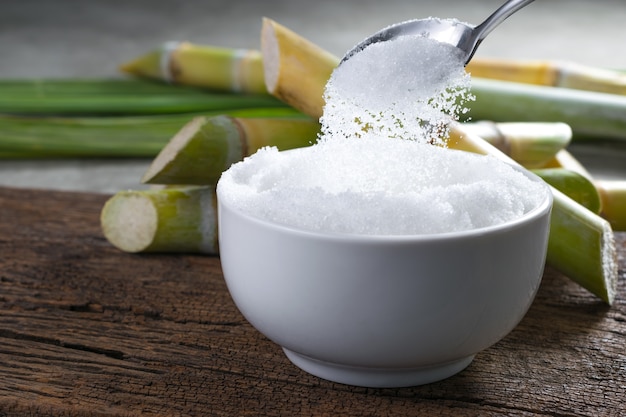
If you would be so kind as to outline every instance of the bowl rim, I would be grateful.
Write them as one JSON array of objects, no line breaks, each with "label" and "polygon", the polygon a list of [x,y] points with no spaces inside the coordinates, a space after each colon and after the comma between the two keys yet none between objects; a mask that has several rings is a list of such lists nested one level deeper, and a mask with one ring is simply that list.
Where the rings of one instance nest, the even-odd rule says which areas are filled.
[{"label": "bowl rim", "polygon": [[[243,210],[238,209],[223,201],[220,197],[220,186],[216,188],[218,221],[221,222],[221,213],[223,209],[227,209],[248,221],[255,223],[266,228],[273,229],[279,232],[309,238],[339,242],[368,243],[398,243],[443,241],[453,239],[472,238],[509,231],[521,227],[525,224],[541,217],[547,214],[549,216],[552,209],[554,197],[550,186],[535,174],[520,165],[516,165],[503,161],[501,161],[525,175],[533,181],[541,183],[545,191],[545,198],[538,204],[530,210],[517,218],[499,224],[457,231],[426,234],[367,234],[332,232],[324,232],[295,227],[290,225],[277,223],[248,213]],[[222,227],[218,227],[219,234]]]}]

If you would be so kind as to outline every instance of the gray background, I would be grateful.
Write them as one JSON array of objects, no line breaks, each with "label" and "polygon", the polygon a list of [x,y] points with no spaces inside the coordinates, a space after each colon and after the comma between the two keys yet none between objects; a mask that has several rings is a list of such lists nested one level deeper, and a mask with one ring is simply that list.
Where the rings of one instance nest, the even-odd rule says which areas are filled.
[{"label": "gray background", "polygon": [[[458,0],[419,1],[397,0],[380,1],[366,0],[229,0],[109,0],[0,0],[0,78],[49,77],[120,77],[117,66],[169,40],[180,40],[231,47],[258,48],[261,18],[267,15],[338,55],[368,35],[387,25],[407,19],[429,17],[451,17],[477,24],[499,6],[503,0],[462,1]],[[626,2],[622,0],[537,0],[504,23],[486,39],[477,55],[509,58],[566,60],[609,68],[626,68]],[[139,188],[139,180],[150,160],[0,161],[0,185],[111,192],[126,188]]]}]

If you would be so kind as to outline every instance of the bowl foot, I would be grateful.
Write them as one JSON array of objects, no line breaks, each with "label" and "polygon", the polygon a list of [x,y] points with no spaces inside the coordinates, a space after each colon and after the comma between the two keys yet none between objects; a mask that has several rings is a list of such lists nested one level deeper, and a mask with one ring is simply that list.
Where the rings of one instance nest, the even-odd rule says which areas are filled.
[{"label": "bowl foot", "polygon": [[392,388],[422,385],[445,379],[458,373],[464,369],[472,362],[474,355],[437,365],[414,368],[370,368],[349,366],[317,360],[283,348],[286,355],[293,364],[305,371],[315,376],[331,381],[349,385],[376,388]]}]

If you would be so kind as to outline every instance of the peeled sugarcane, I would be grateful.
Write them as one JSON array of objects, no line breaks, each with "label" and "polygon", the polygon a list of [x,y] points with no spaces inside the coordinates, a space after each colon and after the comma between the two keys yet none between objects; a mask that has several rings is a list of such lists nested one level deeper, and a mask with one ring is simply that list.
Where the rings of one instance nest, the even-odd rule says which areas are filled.
[{"label": "peeled sugarcane", "polygon": [[464,128],[487,141],[499,149],[526,168],[539,168],[544,166],[555,157],[557,153],[569,145],[572,135],[571,127],[564,123],[558,123],[510,122],[496,123],[488,121],[483,121],[472,123],[467,123]]},{"label": "peeled sugarcane", "polygon": [[0,81],[0,113],[23,115],[88,115],[93,116],[166,114],[249,108],[286,108],[285,104],[273,97],[266,94],[249,95],[211,92],[192,87],[168,85],[144,80],[97,79],[92,80],[12,80]]},{"label": "peeled sugarcane", "polygon": [[596,139],[601,138],[626,139],[626,97],[620,95],[532,85],[512,82],[473,78],[472,89],[475,99],[467,115],[472,120],[489,120],[498,122],[511,121],[560,122],[568,124],[573,130],[573,139]]},{"label": "peeled sugarcane", "polygon": [[116,194],[107,201],[101,212],[101,226],[105,236],[113,245],[124,251],[133,253],[142,252],[182,252],[212,254],[218,253],[217,237],[216,200],[214,187],[206,186],[202,187],[187,186],[181,187],[134,191],[123,191]]},{"label": "peeled sugarcane", "polygon": [[[610,224],[600,217],[553,188],[554,202],[547,258],[548,262],[607,303],[612,304],[614,300],[618,274],[614,236]],[[262,48],[266,77],[276,77],[276,73],[283,74],[282,78],[278,76],[276,86],[268,91],[280,91],[279,97],[288,97],[299,106],[297,107],[314,118],[323,113],[323,102],[319,96],[310,97],[311,92],[322,91],[327,80],[323,78],[335,68],[327,53],[320,54],[320,58],[316,60],[316,48],[309,49],[308,61],[318,62],[316,67],[321,67],[320,75],[314,79],[318,84],[316,88],[309,85],[302,91],[302,83],[288,83],[290,77],[284,76],[292,70],[291,60],[281,59],[281,51],[288,53],[295,50],[303,42],[300,36],[290,31],[282,31],[279,44],[274,31],[263,32],[264,37],[269,37]],[[479,137],[462,131],[456,135],[458,140],[449,140],[449,146],[456,144],[459,148],[474,152],[489,154],[514,163],[511,159]],[[272,45],[280,44],[280,48],[267,48]],[[280,85],[282,79],[288,80],[285,84]],[[461,125],[456,124],[454,128],[458,129]]]},{"label": "peeled sugarcane", "polygon": [[626,95],[626,76],[623,72],[597,68],[569,62],[541,61],[517,61],[474,57],[467,65],[467,69],[473,77],[485,78],[547,86],[567,88],[615,94]]},{"label": "peeled sugarcane", "polygon": [[214,90],[254,94],[263,94],[267,93],[263,76],[263,65],[260,51],[249,49],[235,49],[204,45],[198,45],[187,42],[167,42],[159,48],[120,66],[123,72],[137,76],[161,80],[171,83],[202,87]]},{"label": "peeled sugarcane", "polygon": [[320,127],[318,121],[308,118],[240,118],[225,116],[216,116],[212,117],[196,117],[188,123],[171,139],[154,160],[143,177],[143,182],[155,184],[216,184],[222,172],[235,162],[239,161],[264,146],[275,146],[282,150],[311,145],[316,140]]},{"label": "peeled sugarcane", "polygon": [[261,50],[264,62],[264,77],[269,93],[306,114],[316,119],[321,117],[324,104],[323,94],[326,83],[332,72],[339,62],[337,57],[287,28],[268,18],[264,18],[261,33]]}]

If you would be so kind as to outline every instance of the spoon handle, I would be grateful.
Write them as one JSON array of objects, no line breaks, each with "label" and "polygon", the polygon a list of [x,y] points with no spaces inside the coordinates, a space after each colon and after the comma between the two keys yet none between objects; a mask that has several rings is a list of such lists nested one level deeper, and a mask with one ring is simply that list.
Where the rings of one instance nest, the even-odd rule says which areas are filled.
[{"label": "spoon handle", "polygon": [[534,1],[535,0],[509,0],[488,17],[485,21],[474,28],[476,40],[480,43],[490,32],[507,18],[522,8]]}]

